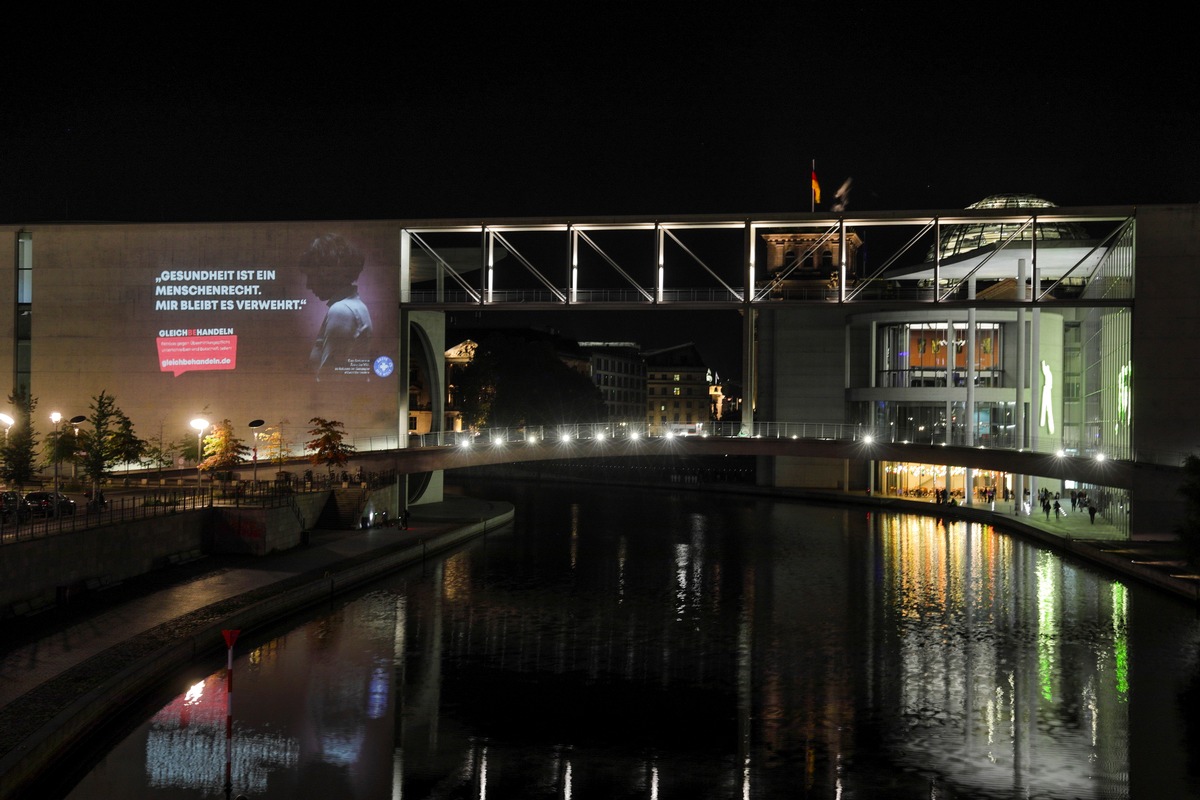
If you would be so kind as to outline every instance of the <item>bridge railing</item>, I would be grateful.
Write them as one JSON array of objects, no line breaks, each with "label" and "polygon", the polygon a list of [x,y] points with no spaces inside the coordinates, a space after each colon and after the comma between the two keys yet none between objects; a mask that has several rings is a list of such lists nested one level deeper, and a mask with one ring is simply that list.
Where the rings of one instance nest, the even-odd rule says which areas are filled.
[{"label": "bridge railing", "polygon": [[745,428],[740,422],[719,422],[649,425],[641,422],[619,423],[612,422],[567,424],[510,428],[485,428],[471,431],[441,432],[409,436],[408,447],[482,446],[553,441],[584,441],[662,439],[677,437],[764,438],[807,440],[880,442],[899,445],[908,444],[939,445],[1042,453],[1048,455],[1120,460],[1176,467],[1181,466],[1188,453],[1180,451],[1147,451],[1116,443],[1099,444],[1041,436],[1033,447],[1016,447],[1012,441],[996,438],[972,444],[953,435],[947,440],[945,434],[907,438],[897,434],[890,428],[877,428],[851,423],[757,421]]}]

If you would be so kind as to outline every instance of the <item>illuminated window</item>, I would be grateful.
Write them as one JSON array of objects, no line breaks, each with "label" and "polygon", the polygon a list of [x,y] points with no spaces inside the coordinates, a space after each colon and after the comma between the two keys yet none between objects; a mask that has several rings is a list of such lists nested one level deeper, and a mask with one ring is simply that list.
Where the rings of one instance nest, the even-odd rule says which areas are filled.
[{"label": "illuminated window", "polygon": [[680,396],[681,392],[679,387],[673,387],[673,395],[676,396]]}]

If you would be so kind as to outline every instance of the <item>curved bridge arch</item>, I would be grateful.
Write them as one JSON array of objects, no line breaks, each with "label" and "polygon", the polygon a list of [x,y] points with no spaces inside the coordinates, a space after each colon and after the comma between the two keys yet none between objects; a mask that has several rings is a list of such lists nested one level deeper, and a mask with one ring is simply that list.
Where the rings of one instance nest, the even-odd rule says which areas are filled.
[{"label": "curved bridge arch", "polygon": [[[490,437],[465,434],[440,434],[434,441],[401,450],[360,453],[358,459],[407,474],[506,463],[586,458],[610,458],[679,455],[783,456],[842,459],[857,461],[904,461],[992,470],[1126,489],[1133,486],[1134,461],[1088,456],[1055,455],[1050,453],[908,443],[813,437],[746,437],[696,436],[617,438],[571,434],[558,437],[503,436],[494,431]],[[1178,466],[1160,465],[1164,473],[1180,471]]]}]

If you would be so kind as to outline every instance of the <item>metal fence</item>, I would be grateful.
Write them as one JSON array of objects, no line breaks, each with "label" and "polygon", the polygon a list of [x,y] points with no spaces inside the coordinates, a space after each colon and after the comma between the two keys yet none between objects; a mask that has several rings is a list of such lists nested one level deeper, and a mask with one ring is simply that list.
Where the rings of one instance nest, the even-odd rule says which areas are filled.
[{"label": "metal fence", "polygon": [[288,477],[267,481],[241,480],[215,481],[202,486],[135,488],[134,493],[117,496],[100,503],[90,500],[75,505],[74,511],[46,517],[19,512],[0,519],[0,544],[8,544],[43,536],[55,535],[130,521],[166,516],[218,506],[256,508],[271,508],[294,504],[295,495],[328,491],[346,484],[376,489],[394,482],[396,478],[395,470],[373,472],[351,471],[314,473],[310,470],[299,474],[285,473]]},{"label": "metal fence", "polygon": [[[409,448],[455,446],[459,447],[494,446],[522,443],[655,439],[683,437],[753,438],[890,442],[897,444],[909,444],[888,428],[877,428],[853,423],[787,422],[757,421],[747,427],[738,422],[674,423],[651,425],[638,421],[551,425],[436,432],[409,435]],[[971,444],[934,437],[911,442],[915,444],[941,444],[1103,459],[1111,459],[1176,467],[1181,466],[1189,453],[1181,451],[1167,451],[1140,449],[1117,443],[1098,444],[1088,441],[1075,441],[1040,435],[1032,447],[1015,447],[1011,441],[993,440]]]}]

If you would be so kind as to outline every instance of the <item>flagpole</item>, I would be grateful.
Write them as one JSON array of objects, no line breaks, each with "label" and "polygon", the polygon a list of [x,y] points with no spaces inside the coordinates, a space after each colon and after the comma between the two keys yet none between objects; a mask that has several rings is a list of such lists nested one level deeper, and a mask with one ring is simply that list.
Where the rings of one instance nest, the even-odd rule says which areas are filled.
[{"label": "flagpole", "polygon": [[815,213],[815,185],[813,185],[815,181],[815,157],[812,161],[812,173],[813,181],[810,181],[810,213]]}]

